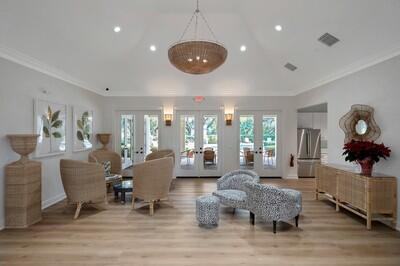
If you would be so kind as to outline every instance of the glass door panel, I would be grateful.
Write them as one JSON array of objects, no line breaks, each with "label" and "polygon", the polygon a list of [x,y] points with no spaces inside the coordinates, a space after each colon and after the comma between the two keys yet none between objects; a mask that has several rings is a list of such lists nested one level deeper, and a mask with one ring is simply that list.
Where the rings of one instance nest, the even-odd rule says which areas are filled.
[{"label": "glass door panel", "polygon": [[239,139],[240,143],[239,145],[239,149],[240,169],[254,169],[254,144],[255,146],[254,139],[254,119],[255,119],[254,115],[239,115]]},{"label": "glass door panel", "polygon": [[148,114],[144,115],[144,152],[145,156],[149,154],[154,151],[158,151],[159,128],[159,117],[156,115],[146,115]]},{"label": "glass door panel", "polygon": [[217,169],[218,161],[218,115],[203,115],[203,133],[202,131],[203,138],[203,142],[200,148],[203,150],[203,165],[204,169],[208,169],[209,170],[213,169]]},{"label": "glass door panel", "polygon": [[125,168],[130,166],[133,162],[133,158],[134,138],[134,116],[132,115],[121,115],[120,120],[120,143],[119,141],[120,147],[119,146],[120,153],[122,160],[122,166]]},{"label": "glass door panel", "polygon": [[276,168],[276,164],[277,142],[277,129],[276,124],[277,116],[263,115],[263,122],[262,120],[263,126],[262,125],[263,133],[263,167],[266,168]]},{"label": "glass door panel", "polygon": [[195,134],[196,126],[196,119],[194,115],[181,115],[180,118],[180,153],[179,151],[180,157],[180,168],[187,170],[195,170],[195,152],[196,144],[195,146],[196,132]]}]

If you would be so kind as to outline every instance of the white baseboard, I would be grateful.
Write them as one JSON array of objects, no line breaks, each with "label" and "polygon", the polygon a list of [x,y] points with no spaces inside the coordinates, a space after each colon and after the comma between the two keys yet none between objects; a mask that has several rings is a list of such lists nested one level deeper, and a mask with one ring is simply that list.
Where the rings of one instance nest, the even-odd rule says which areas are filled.
[{"label": "white baseboard", "polygon": [[44,201],[42,201],[42,210],[51,206],[65,199],[66,198],[66,194],[64,193],[57,195]]},{"label": "white baseboard", "polygon": [[296,174],[290,174],[285,177],[282,179],[298,179],[298,175]]}]

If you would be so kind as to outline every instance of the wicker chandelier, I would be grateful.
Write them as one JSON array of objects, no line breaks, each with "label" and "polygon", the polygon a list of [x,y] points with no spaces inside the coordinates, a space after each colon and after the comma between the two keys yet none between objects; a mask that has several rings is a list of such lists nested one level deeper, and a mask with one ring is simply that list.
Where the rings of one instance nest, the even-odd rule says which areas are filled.
[{"label": "wicker chandelier", "polygon": [[[214,33],[199,8],[199,0],[197,0],[197,7],[183,33],[179,41],[171,46],[168,51],[168,56],[171,63],[173,65],[178,69],[186,73],[193,74],[203,74],[210,73],[224,63],[227,57],[227,51],[225,47],[217,41]],[[198,40],[197,36],[199,17],[204,22],[215,41],[203,40]],[[188,40],[183,39],[194,20],[194,39]]]}]

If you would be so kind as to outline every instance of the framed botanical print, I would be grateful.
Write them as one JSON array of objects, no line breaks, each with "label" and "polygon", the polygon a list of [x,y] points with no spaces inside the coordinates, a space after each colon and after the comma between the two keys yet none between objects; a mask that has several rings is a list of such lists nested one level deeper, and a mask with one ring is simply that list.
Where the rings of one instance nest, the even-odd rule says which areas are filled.
[{"label": "framed botanical print", "polygon": [[73,151],[75,152],[87,150],[92,149],[93,145],[93,111],[87,108],[78,106],[73,106]]},{"label": "framed botanical print", "polygon": [[67,108],[66,104],[55,103],[45,100],[39,99],[35,100],[34,120],[35,132],[39,135],[38,142],[36,150],[36,157],[43,157],[66,153],[67,147],[66,129],[67,125]]}]

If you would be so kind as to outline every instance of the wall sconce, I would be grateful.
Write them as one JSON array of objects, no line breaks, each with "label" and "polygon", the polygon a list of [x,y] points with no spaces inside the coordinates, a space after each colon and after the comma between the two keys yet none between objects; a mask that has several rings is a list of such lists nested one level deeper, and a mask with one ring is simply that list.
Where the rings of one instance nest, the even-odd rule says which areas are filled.
[{"label": "wall sconce", "polygon": [[165,125],[167,126],[171,126],[172,125],[172,121],[173,115],[171,114],[164,114]]},{"label": "wall sconce", "polygon": [[231,113],[226,113],[225,116],[226,125],[229,126],[233,125],[232,124],[233,114]]}]

